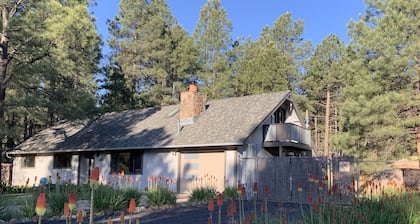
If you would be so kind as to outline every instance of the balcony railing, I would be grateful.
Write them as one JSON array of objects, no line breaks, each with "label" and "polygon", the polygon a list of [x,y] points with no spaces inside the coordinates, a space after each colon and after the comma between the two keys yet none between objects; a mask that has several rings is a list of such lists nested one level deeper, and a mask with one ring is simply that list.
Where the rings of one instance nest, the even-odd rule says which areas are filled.
[{"label": "balcony railing", "polygon": [[[309,130],[305,128],[289,123],[284,124],[273,124],[264,126],[264,145],[282,145],[282,143],[286,143],[290,146],[290,143],[295,143],[298,145],[303,145],[307,147],[311,147],[311,135]],[[276,144],[269,144],[271,143],[278,143]]]}]

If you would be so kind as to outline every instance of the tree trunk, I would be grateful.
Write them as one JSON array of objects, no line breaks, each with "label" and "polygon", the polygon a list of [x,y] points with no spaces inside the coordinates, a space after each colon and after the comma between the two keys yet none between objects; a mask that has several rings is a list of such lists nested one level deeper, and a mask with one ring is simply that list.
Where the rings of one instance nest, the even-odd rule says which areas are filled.
[{"label": "tree trunk", "polygon": [[327,157],[330,153],[329,150],[329,125],[330,107],[330,92],[328,86],[327,88],[326,97],[326,101],[325,118],[325,123],[324,140],[324,151]]},{"label": "tree trunk", "polygon": [[[9,40],[8,37],[9,17],[8,19],[9,13],[9,9],[7,5],[1,5],[2,25],[2,32],[0,38],[0,48],[1,52],[0,56],[0,123],[5,124],[4,113],[4,107],[6,92],[6,87],[7,81],[6,77],[7,73],[7,67],[9,62],[8,51],[8,44]],[[5,136],[0,135],[0,183],[2,180],[2,160],[3,156],[2,152],[3,146],[3,140]]]}]

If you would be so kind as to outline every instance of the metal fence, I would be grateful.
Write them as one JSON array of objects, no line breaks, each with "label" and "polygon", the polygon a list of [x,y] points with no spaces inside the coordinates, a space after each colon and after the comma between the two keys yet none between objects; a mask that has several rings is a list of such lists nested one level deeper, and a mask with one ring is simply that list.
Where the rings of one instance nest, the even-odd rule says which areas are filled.
[{"label": "metal fence", "polygon": [[[241,176],[244,183],[247,187],[248,196],[252,196],[252,191],[253,183],[257,182],[259,187],[257,197],[261,199],[266,196],[269,200],[278,201],[300,202],[309,203],[316,200],[326,200],[347,203],[354,197],[356,173],[354,167],[354,157],[335,157],[331,158],[323,157],[273,157],[271,158],[242,158],[240,162],[244,165]],[[268,195],[264,195],[264,186],[268,186],[269,191]]]}]

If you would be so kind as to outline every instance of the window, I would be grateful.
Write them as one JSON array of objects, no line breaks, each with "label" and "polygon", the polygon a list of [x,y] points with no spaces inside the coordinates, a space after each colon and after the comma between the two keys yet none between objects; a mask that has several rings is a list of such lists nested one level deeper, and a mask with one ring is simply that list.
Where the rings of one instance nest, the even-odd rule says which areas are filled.
[{"label": "window", "polygon": [[134,151],[130,152],[123,152],[113,153],[111,156],[111,172],[113,173],[117,173],[123,171],[126,173],[141,174],[142,174],[143,158],[143,152],[137,152]]},{"label": "window", "polygon": [[53,168],[56,169],[62,169],[71,168],[71,164],[72,156],[71,154],[56,154],[55,156],[54,154]]},{"label": "window", "polygon": [[285,121],[285,110],[280,108],[274,112],[273,117],[273,123],[277,124],[280,123],[284,123]]},{"label": "window", "polygon": [[22,162],[22,167],[35,167],[35,156],[33,155],[26,155],[28,156],[24,156]]}]

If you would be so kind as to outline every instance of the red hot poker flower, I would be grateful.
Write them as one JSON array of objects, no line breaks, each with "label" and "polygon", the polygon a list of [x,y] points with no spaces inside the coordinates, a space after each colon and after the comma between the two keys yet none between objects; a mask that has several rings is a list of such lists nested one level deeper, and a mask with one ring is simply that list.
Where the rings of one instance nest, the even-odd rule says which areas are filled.
[{"label": "red hot poker flower", "polygon": [[302,192],[303,190],[303,188],[302,183],[298,183],[298,184],[297,188],[298,192]]},{"label": "red hot poker flower", "polygon": [[222,206],[223,204],[223,197],[221,193],[220,192],[217,196],[217,206]]},{"label": "red hot poker flower", "polygon": [[213,198],[209,198],[208,201],[208,211],[214,211],[214,202]]},{"label": "red hot poker flower", "polygon": [[70,215],[70,210],[69,205],[66,201],[64,204],[64,208],[63,212],[65,217],[69,217]]},{"label": "red hot poker flower", "polygon": [[43,216],[45,214],[46,210],[46,197],[45,193],[40,193],[37,199],[37,201],[35,211],[38,216]]},{"label": "red hot poker flower", "polygon": [[266,196],[267,197],[269,192],[269,188],[268,185],[265,185],[264,188],[264,196]]},{"label": "red hot poker flower", "polygon": [[134,213],[136,209],[136,202],[134,198],[132,198],[131,197],[129,206],[128,211],[130,213]]},{"label": "red hot poker flower", "polygon": [[97,181],[99,180],[99,167],[94,167],[96,168],[93,168],[91,173],[90,180]]},{"label": "red hot poker flower", "polygon": [[76,207],[76,203],[77,199],[75,191],[71,190],[73,191],[70,191],[69,195],[69,199],[68,204],[69,208],[71,211],[75,209]]},{"label": "red hot poker flower", "polygon": [[253,188],[253,192],[256,193],[258,192],[258,186],[257,182],[254,182]]}]

